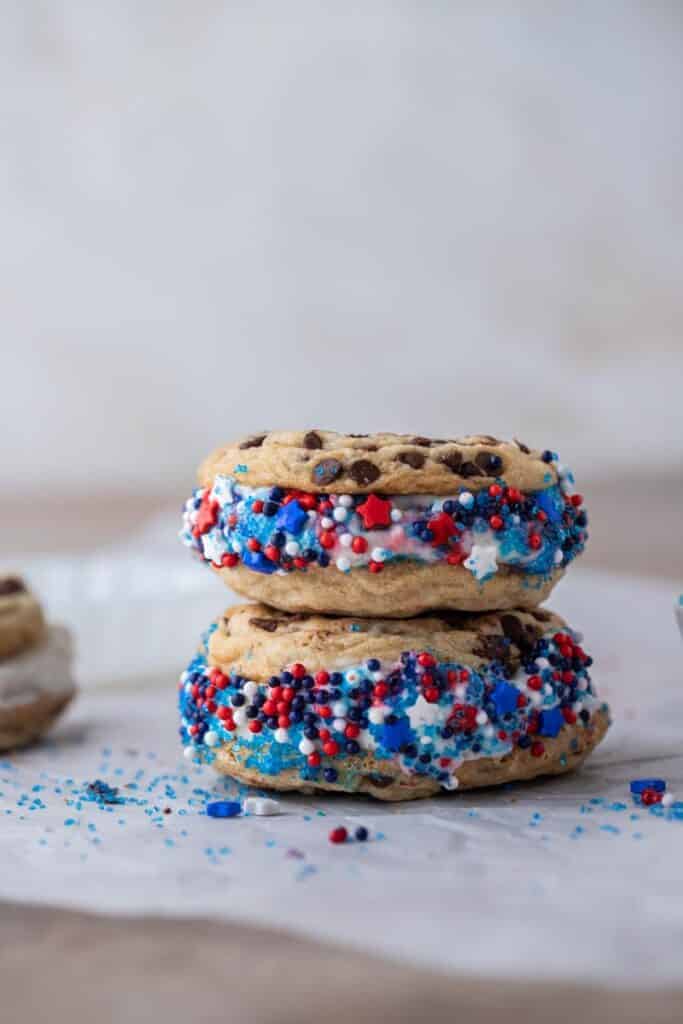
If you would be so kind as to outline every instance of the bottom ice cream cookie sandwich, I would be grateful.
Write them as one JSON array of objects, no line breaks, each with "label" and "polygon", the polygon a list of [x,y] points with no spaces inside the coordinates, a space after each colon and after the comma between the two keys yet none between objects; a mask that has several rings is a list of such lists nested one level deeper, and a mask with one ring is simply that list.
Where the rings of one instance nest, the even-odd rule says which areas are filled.
[{"label": "bottom ice cream cookie sandwich", "polygon": [[578,766],[607,732],[610,710],[596,695],[589,676],[591,659],[582,648],[580,635],[547,610],[476,614],[448,613],[408,620],[338,618],[282,613],[258,604],[233,607],[206,633],[200,650],[180,679],[181,736],[187,757],[207,761],[218,771],[255,786],[280,790],[323,790],[368,794],[387,801],[430,796],[440,791],[472,788],[566,772]]}]

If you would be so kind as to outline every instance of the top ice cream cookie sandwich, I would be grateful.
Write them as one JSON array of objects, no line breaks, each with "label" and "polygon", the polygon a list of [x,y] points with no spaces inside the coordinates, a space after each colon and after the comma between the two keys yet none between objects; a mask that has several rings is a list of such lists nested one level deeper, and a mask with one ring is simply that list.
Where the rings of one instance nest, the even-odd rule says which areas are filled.
[{"label": "top ice cream cookie sandwich", "polygon": [[346,435],[320,430],[255,434],[216,450],[200,466],[198,487],[186,504],[182,538],[239,593],[288,611],[406,617],[439,608],[471,611],[536,606],[547,597],[569,562],[584,549],[587,520],[580,495],[574,493],[573,476],[553,452],[480,434],[451,440],[392,434]]}]

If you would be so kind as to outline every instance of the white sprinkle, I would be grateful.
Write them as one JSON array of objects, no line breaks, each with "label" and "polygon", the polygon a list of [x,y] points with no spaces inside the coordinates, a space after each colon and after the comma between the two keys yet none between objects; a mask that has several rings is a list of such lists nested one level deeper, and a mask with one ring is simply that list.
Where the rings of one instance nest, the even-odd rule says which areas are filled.
[{"label": "white sprinkle", "polygon": [[559,548],[554,555],[554,563],[558,565],[562,563],[564,559],[564,554]]},{"label": "white sprinkle", "polygon": [[244,683],[242,690],[243,694],[250,700],[257,694],[258,690],[258,686],[256,682],[252,681],[248,681]]},{"label": "white sprinkle", "polygon": [[371,679],[375,682],[379,682],[383,680],[384,676],[382,671],[378,670],[371,673]]},{"label": "white sprinkle", "polygon": [[244,708],[241,707],[236,709],[233,713],[233,719],[235,723],[238,727],[244,724],[246,720],[246,713]]},{"label": "white sprinkle", "polygon": [[335,718],[332,723],[332,727],[334,731],[340,732],[344,732],[346,726],[346,722],[344,718]]},{"label": "white sprinkle", "polygon": [[464,491],[459,495],[458,500],[461,505],[466,508],[470,508],[474,503],[474,497],[472,493]]},{"label": "white sprinkle", "polygon": [[351,670],[346,673],[346,678],[349,683],[354,684],[359,681],[359,675],[355,670]]},{"label": "white sprinkle", "polygon": [[537,707],[541,705],[543,700],[542,696],[539,692],[533,691],[528,692],[528,697],[531,703],[532,704]]},{"label": "white sprinkle", "polygon": [[334,520],[326,516],[321,518],[321,527],[326,530],[331,530],[334,526]]},{"label": "white sprinkle", "polygon": [[208,730],[204,735],[204,742],[207,746],[212,747],[216,746],[220,741],[219,734],[212,730]]},{"label": "white sprinkle", "polygon": [[288,730],[284,728],[277,728],[274,733],[274,737],[277,742],[282,744],[287,742],[289,737]]},{"label": "white sprinkle", "polygon": [[462,683],[455,686],[454,691],[455,695],[458,700],[462,700],[466,698],[467,690],[467,684]]},{"label": "white sprinkle", "polygon": [[488,721],[488,714],[483,709],[478,712],[475,720],[478,725],[485,725]]},{"label": "white sprinkle", "polygon": [[349,571],[351,567],[351,563],[349,558],[345,557],[339,557],[336,561],[336,566],[339,571],[345,572]]},{"label": "white sprinkle", "polygon": [[376,562],[383,562],[386,557],[386,553],[384,549],[380,547],[372,548],[371,559]]},{"label": "white sprinkle", "polygon": [[183,754],[186,759],[190,760],[194,757],[195,753],[195,748],[192,746],[186,746],[183,751]]},{"label": "white sprinkle", "polygon": [[348,511],[342,506],[337,506],[333,512],[333,519],[337,522],[343,522],[347,519],[348,515]]},{"label": "white sprinkle", "polygon": [[486,738],[492,738],[495,734],[495,730],[493,726],[489,724],[484,727],[483,733]]},{"label": "white sprinkle", "polygon": [[343,506],[347,508],[351,507],[353,504],[353,500],[352,496],[348,495],[340,495],[338,501],[339,505]]},{"label": "white sprinkle", "polygon": [[353,541],[353,537],[349,532],[339,535],[338,540],[341,546],[346,548],[350,547]]},{"label": "white sprinkle", "polygon": [[549,683],[545,683],[543,687],[543,693],[547,695],[552,695],[553,691],[552,687]]},{"label": "white sprinkle", "polygon": [[667,807],[672,805],[674,801],[674,796],[670,793],[665,793],[662,797],[661,802],[662,806]]},{"label": "white sprinkle", "polygon": [[474,544],[470,554],[463,564],[467,569],[471,571],[475,578],[480,581],[486,579],[497,571],[497,565],[498,547],[496,543],[490,544]]},{"label": "white sprinkle", "polygon": [[368,712],[368,718],[371,723],[378,725],[384,723],[385,711],[385,706],[378,706],[376,707],[371,707]]},{"label": "white sprinkle", "polygon": [[391,511],[391,520],[395,523],[400,523],[403,517],[403,512],[397,508],[393,508]]},{"label": "white sprinkle", "polygon": [[315,746],[314,742],[305,737],[300,741],[298,748],[301,753],[305,755],[309,755],[315,751]]},{"label": "white sprinkle", "polygon": [[281,813],[281,808],[279,803],[275,800],[267,798],[257,797],[247,797],[243,803],[243,809],[245,813],[261,816],[266,816],[277,815]]},{"label": "white sprinkle", "polygon": [[347,710],[347,703],[343,701],[337,701],[332,704],[331,709],[333,714],[335,718],[344,718],[346,714]]},{"label": "white sprinkle", "polygon": [[285,553],[290,556],[294,557],[298,555],[300,551],[300,546],[298,542],[292,540],[285,543]]}]

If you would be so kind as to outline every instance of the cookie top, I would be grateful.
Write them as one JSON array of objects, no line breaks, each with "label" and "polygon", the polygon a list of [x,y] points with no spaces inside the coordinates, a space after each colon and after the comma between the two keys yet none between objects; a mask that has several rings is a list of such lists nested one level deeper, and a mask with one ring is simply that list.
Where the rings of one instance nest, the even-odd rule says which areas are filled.
[{"label": "cookie top", "polygon": [[514,673],[519,666],[523,656],[543,634],[567,626],[560,617],[546,610],[494,612],[479,614],[450,612],[403,620],[334,617],[283,613],[261,604],[238,605],[225,611],[209,641],[210,661],[222,669],[238,672],[257,682],[263,682],[293,663],[304,662],[310,671],[348,666],[374,658],[381,660],[398,660],[404,651],[427,651],[439,660],[464,663],[477,667],[493,660],[503,661]]},{"label": "cookie top", "polygon": [[22,579],[14,575],[0,575],[0,659],[15,655],[35,645],[45,636],[45,624],[41,607]]},{"label": "cookie top", "polygon": [[489,485],[496,479],[504,479],[507,485],[522,490],[541,490],[558,483],[558,472],[551,452],[531,449],[519,441],[502,441],[488,435],[475,435],[454,439],[431,439],[423,436],[393,434],[349,435],[314,429],[305,431],[281,431],[255,434],[216,449],[199,467],[200,486],[210,487],[217,475],[236,477],[240,482],[252,486],[275,485],[319,493],[334,493],[451,494],[460,487],[477,490]]}]

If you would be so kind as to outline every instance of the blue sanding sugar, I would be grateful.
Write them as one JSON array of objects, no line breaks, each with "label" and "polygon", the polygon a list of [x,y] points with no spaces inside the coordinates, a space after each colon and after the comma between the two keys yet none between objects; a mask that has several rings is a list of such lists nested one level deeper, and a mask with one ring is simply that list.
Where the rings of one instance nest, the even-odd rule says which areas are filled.
[{"label": "blue sanding sugar", "polygon": [[208,816],[219,818],[227,818],[236,816],[241,813],[241,803],[234,801],[214,801],[206,805],[206,812]]}]

